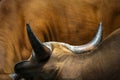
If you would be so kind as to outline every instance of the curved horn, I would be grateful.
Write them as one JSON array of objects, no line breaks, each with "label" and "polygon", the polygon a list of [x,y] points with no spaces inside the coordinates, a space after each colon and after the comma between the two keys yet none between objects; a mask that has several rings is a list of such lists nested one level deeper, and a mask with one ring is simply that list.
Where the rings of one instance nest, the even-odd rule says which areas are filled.
[{"label": "curved horn", "polygon": [[52,50],[51,45],[52,44],[54,43],[62,45],[66,47],[73,52],[78,54],[90,51],[97,47],[101,42],[102,40],[102,24],[101,21],[98,27],[98,30],[94,38],[92,39],[94,40],[92,40],[88,43],[84,45],[79,46],[75,46],[64,43],[58,42],[47,42],[44,44],[48,45],[51,50]]},{"label": "curved horn", "polygon": [[50,49],[40,42],[36,37],[32,31],[29,24],[26,24],[27,28],[27,31],[30,42],[32,47],[34,51],[34,53],[33,57],[34,57],[38,60],[40,60],[38,61],[44,60],[49,57],[51,52]]},{"label": "curved horn", "polygon": [[102,22],[100,22],[98,28],[98,30],[94,38],[88,43],[84,45],[78,46],[71,46],[67,48],[70,48],[73,52],[77,53],[81,53],[93,50],[95,48],[100,45],[100,44],[102,41]]}]

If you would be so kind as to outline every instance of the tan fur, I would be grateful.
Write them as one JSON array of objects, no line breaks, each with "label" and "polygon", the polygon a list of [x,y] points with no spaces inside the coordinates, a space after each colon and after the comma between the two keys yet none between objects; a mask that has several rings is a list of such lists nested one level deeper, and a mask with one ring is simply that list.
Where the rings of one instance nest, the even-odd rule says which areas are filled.
[{"label": "tan fur", "polygon": [[120,78],[120,62],[120,54],[119,50],[120,46],[120,29],[119,29],[115,31],[105,39],[101,45],[96,49],[94,51],[82,54],[74,54],[69,50],[63,46],[57,44],[53,44],[53,50],[52,55],[50,59],[45,65],[43,68],[44,69],[46,69],[50,67],[51,66],[57,66],[56,70],[59,70],[56,77],[55,75],[54,78],[56,80],[119,80]]}]

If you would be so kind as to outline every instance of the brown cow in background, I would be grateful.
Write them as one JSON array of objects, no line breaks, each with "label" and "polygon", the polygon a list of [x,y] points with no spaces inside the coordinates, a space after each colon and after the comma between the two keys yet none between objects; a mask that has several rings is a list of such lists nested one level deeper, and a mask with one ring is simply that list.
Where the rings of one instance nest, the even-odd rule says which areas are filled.
[{"label": "brown cow in background", "polygon": [[4,74],[6,75],[12,72],[13,72],[13,67],[15,63],[21,60],[25,59],[29,57],[32,49],[31,48],[26,32],[25,23],[30,23],[34,32],[42,42],[49,41],[54,41],[67,42],[67,43],[76,45],[86,43],[91,40],[95,33],[96,32],[98,23],[102,20],[104,28],[103,31],[103,36],[104,38],[110,34],[111,32],[120,27],[120,1],[118,0],[90,0],[56,0],[6,0],[0,0],[0,79]]}]

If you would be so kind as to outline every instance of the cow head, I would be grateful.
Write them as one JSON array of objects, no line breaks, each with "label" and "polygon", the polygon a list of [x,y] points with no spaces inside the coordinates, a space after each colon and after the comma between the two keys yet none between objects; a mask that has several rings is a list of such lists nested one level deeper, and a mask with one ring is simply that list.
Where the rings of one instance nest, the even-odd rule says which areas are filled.
[{"label": "cow head", "polygon": [[[67,60],[70,61],[75,59],[75,60],[80,58],[80,55],[85,55],[82,53],[87,53],[92,51],[94,49],[100,44],[102,35],[102,24],[100,23],[97,33],[93,40],[88,43],[84,45],[78,46],[73,46],[65,43],[57,42],[50,42],[42,43],[36,38],[34,34],[31,30],[29,24],[27,24],[27,28],[28,36],[30,40],[31,45],[33,49],[32,55],[31,56],[28,60],[20,62],[16,64],[14,70],[15,68],[16,77],[15,75],[16,80],[21,80],[23,77],[26,80],[52,80],[57,79],[58,75],[60,78],[61,72],[61,71]],[[72,65],[68,67],[68,68],[73,66]],[[74,53],[76,54],[73,54]]]}]

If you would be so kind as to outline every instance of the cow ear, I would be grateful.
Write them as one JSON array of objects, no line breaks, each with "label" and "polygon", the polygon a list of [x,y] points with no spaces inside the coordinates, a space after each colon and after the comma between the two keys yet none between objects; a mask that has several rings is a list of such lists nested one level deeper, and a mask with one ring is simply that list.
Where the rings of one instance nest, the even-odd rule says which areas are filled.
[{"label": "cow ear", "polygon": [[19,73],[18,74],[22,73],[30,68],[28,67],[31,67],[31,62],[29,61],[23,61],[18,63],[17,63],[14,68],[15,73]]},{"label": "cow ear", "polygon": [[27,28],[27,31],[30,42],[32,47],[34,51],[34,57],[33,55],[34,59],[35,59],[39,62],[43,61],[49,58],[51,54],[51,52],[49,48],[40,42],[36,36],[34,34],[31,29],[29,24],[26,24]]},{"label": "cow ear", "polygon": [[12,75],[13,79],[18,80],[25,80],[23,79],[28,80],[33,80],[31,78],[33,77],[31,76],[35,68],[35,71],[37,67],[38,69],[39,64],[33,63],[35,62],[27,61],[23,61],[18,63],[14,66],[14,70],[15,72],[13,77]]}]

